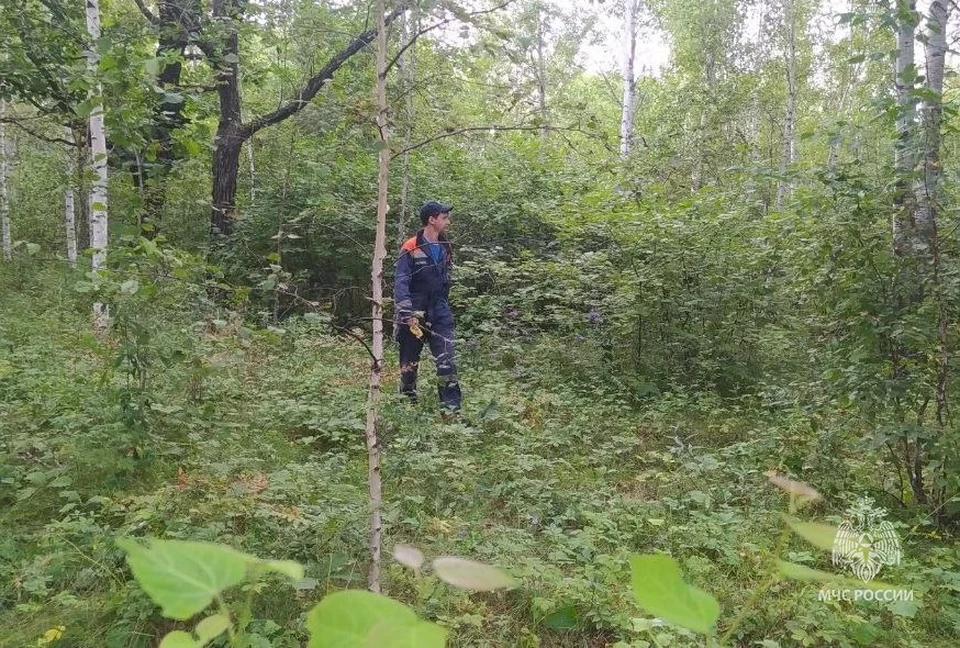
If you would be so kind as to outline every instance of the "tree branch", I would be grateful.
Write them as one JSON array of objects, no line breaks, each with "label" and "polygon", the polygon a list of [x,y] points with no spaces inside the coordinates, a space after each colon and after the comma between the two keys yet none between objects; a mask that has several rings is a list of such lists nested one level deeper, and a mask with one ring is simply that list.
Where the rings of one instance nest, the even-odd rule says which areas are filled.
[{"label": "tree branch", "polygon": [[141,13],[151,24],[155,25],[159,25],[159,19],[146,6],[143,0],[134,0],[137,6]]},{"label": "tree branch", "polygon": [[573,127],[543,126],[545,125],[529,126],[518,125],[514,126],[492,125],[477,126],[452,129],[407,146],[392,154],[392,158],[417,149],[428,144],[438,140],[470,132],[487,131],[507,132],[508,131],[568,131],[583,132],[581,129]]},{"label": "tree branch", "polygon": [[[329,60],[319,73],[312,77],[298,94],[297,98],[292,100],[270,113],[256,118],[250,122],[241,126],[242,135],[247,138],[263,128],[280,122],[300,111],[313,99],[323,86],[347,60],[371,43],[376,34],[376,29],[369,29],[358,36]],[[407,9],[407,0],[404,0],[386,16],[385,24],[389,25]]]},{"label": "tree branch", "polygon": [[[458,19],[462,19],[462,16],[455,16],[443,20],[417,32],[403,45],[387,65],[385,71],[392,69],[399,59],[408,48],[415,44],[419,37],[426,33]],[[466,15],[471,17],[497,11],[516,1],[517,0],[507,0],[501,4],[491,8],[474,12],[471,12]]]},{"label": "tree branch", "polygon": [[39,140],[51,143],[65,144],[71,147],[76,147],[75,143],[62,138],[46,136],[38,133],[25,126],[17,118],[0,118],[0,122],[11,124],[22,130],[29,135]]}]

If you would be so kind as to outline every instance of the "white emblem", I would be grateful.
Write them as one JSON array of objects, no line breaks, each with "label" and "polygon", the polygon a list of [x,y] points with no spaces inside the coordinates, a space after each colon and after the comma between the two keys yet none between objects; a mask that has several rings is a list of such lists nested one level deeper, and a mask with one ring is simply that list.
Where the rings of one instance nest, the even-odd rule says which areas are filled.
[{"label": "white emblem", "polygon": [[856,576],[866,582],[874,578],[883,566],[899,564],[901,557],[901,548],[899,539],[891,523],[883,518],[886,513],[885,509],[873,506],[874,501],[865,497],[858,500],[847,512],[847,518],[839,527],[833,544],[832,555],[832,564],[848,566]]}]

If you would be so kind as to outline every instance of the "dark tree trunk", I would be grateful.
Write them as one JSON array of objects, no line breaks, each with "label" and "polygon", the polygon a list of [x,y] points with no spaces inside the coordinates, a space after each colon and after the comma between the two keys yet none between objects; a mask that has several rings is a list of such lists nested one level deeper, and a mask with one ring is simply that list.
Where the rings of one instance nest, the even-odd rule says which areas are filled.
[{"label": "dark tree trunk", "polygon": [[243,143],[253,132],[242,124],[239,79],[239,41],[236,22],[241,16],[237,0],[219,0],[213,4],[213,17],[228,21],[228,31],[220,48],[207,46],[205,53],[213,65],[218,68],[217,85],[220,113],[212,165],[213,184],[210,223],[212,237],[232,235],[237,213],[236,194],[239,170],[239,160]]},{"label": "dark tree trunk", "polygon": [[156,158],[151,161],[145,184],[143,211],[144,234],[151,239],[157,232],[165,203],[165,185],[176,159],[173,147],[173,130],[180,127],[187,121],[183,113],[184,101],[173,92],[179,87],[182,69],[181,57],[189,43],[189,30],[187,26],[198,22],[200,7],[196,0],[160,0],[158,4],[157,19],[159,30],[157,57],[162,60],[168,60],[159,71],[156,85],[169,93],[157,107],[154,117],[154,130],[153,137],[156,144]]},{"label": "dark tree trunk", "polygon": [[232,234],[237,212],[236,203],[236,195],[240,155],[245,138],[236,124],[221,123],[218,133],[213,159],[213,189],[211,219],[211,233],[215,238],[217,235],[228,236]]}]

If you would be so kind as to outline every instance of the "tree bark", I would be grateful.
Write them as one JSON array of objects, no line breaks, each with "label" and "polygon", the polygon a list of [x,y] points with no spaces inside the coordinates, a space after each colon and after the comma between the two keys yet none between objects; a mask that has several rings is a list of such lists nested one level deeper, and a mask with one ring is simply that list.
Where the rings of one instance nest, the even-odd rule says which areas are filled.
[{"label": "tree bark", "polygon": [[379,592],[381,588],[380,570],[382,542],[382,489],[380,465],[380,447],[378,433],[380,390],[383,361],[383,267],[385,255],[387,204],[390,158],[386,87],[387,62],[386,55],[387,41],[385,0],[377,0],[376,77],[377,122],[381,144],[379,154],[377,216],[377,223],[371,276],[372,284],[372,350],[373,356],[369,384],[365,433],[368,452],[368,473],[370,514],[369,547],[371,561],[369,575],[369,590]]},{"label": "tree bark", "polygon": [[[67,257],[69,263],[72,268],[77,269],[77,243],[75,197],[74,184],[76,172],[74,166],[73,151],[68,149],[66,158],[65,169],[66,186],[64,196],[64,221],[66,241]],[[66,140],[71,141],[73,137],[72,128],[66,127],[64,129]]]},{"label": "tree bark", "polygon": [[404,40],[399,60],[405,101],[405,118],[402,163],[400,205],[397,222],[398,226],[398,247],[406,239],[410,167],[410,147],[413,131],[413,122],[415,115],[415,109],[413,92],[416,76],[416,44],[415,40],[420,28],[418,6],[415,2],[412,12],[412,16],[404,16]]},{"label": "tree bark", "polygon": [[[795,0],[784,0],[783,9],[786,31],[786,47],[785,60],[787,88],[783,135],[783,147],[780,168],[781,176],[785,176],[790,166],[795,161],[795,122],[797,87],[796,48],[796,21]],[[778,211],[782,209],[785,200],[791,192],[791,184],[785,177],[781,177],[778,186],[776,205]]]},{"label": "tree bark", "polygon": [[8,186],[9,165],[8,156],[9,152],[5,120],[6,116],[6,101],[0,98],[0,231],[2,239],[2,252],[4,260],[10,260],[12,256],[12,246],[10,224],[10,214]]},{"label": "tree bark", "polygon": [[[915,63],[915,26],[913,20],[900,20],[898,24],[897,43],[897,55],[895,65],[895,84],[898,111],[896,120],[897,138],[895,149],[896,190],[894,198],[894,210],[892,221],[893,249],[896,256],[902,256],[914,242],[915,234],[915,217],[916,201],[912,185],[912,178],[915,168],[915,107],[910,93],[914,89],[916,76]],[[916,6],[915,0],[901,0],[900,5],[912,14]]]},{"label": "tree bark", "polygon": [[638,0],[625,0],[625,5],[623,55],[623,93],[620,134],[620,154],[622,158],[628,157],[632,151],[635,105],[635,90],[636,86],[634,69],[636,45],[636,15],[638,8]]},{"label": "tree bark", "polygon": [[[927,242],[932,262],[932,286],[937,305],[937,350],[935,358],[935,382],[936,426],[941,437],[946,429],[948,416],[949,360],[951,353],[949,330],[950,322],[948,303],[941,274],[942,262],[937,223],[937,213],[940,197],[940,154],[942,115],[942,97],[945,56],[948,47],[946,33],[951,7],[941,0],[932,0],[927,24],[926,61],[926,80],[928,91],[922,105],[923,159],[922,173],[917,182],[918,188],[917,227],[919,236]],[[943,508],[946,496],[944,488],[945,476],[942,471],[934,481],[931,500],[941,523],[945,520]]]},{"label": "tree bark", "polygon": [[184,102],[174,91],[179,87],[182,69],[181,57],[189,43],[189,30],[185,25],[198,23],[200,9],[197,0],[159,0],[157,6],[157,17],[153,19],[158,28],[157,58],[165,62],[157,75],[157,87],[170,93],[159,103],[154,115],[154,139],[156,143],[156,156],[151,169],[144,178],[145,190],[142,221],[144,235],[151,239],[159,230],[166,194],[166,181],[176,160],[173,144],[173,131],[187,121],[183,114]]},{"label": "tree bark", "polygon": [[[100,270],[105,264],[108,239],[107,153],[104,123],[104,108],[102,102],[102,88],[98,82],[93,90],[96,94],[96,103],[91,112],[89,120],[91,161],[94,174],[90,195],[90,212],[91,246],[94,250],[92,265],[94,271]],[[86,0],[86,19],[88,32],[91,39],[91,47],[89,55],[91,73],[98,74],[99,56],[96,52],[97,42],[101,34],[99,0]]]},{"label": "tree bark", "polygon": [[[541,124],[540,133],[540,141],[541,147],[546,143],[548,132],[549,118],[547,104],[547,88],[546,67],[544,50],[545,46],[544,37],[544,23],[542,3],[538,2],[536,6],[537,35],[536,48],[536,69],[539,111]],[[541,148],[541,157],[544,152]]]}]

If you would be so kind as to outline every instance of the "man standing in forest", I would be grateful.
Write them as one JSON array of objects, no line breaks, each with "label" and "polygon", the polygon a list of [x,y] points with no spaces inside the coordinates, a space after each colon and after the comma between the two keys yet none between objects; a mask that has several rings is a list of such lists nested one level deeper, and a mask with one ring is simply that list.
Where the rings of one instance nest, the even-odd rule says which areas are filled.
[{"label": "man standing in forest", "polygon": [[419,361],[425,338],[428,343],[436,365],[439,399],[444,415],[455,415],[461,407],[461,393],[454,361],[454,322],[449,300],[450,279],[452,263],[452,247],[444,232],[450,223],[449,213],[452,206],[429,200],[422,206],[419,213],[423,228],[402,245],[396,267],[394,298],[397,317],[396,336],[399,344],[400,366],[400,392],[415,403],[417,399],[417,378]]}]

